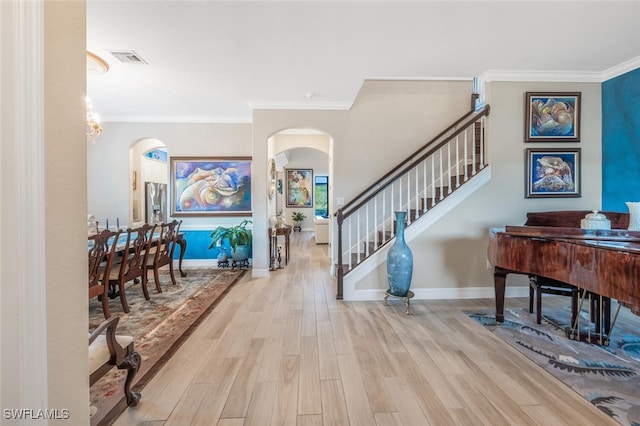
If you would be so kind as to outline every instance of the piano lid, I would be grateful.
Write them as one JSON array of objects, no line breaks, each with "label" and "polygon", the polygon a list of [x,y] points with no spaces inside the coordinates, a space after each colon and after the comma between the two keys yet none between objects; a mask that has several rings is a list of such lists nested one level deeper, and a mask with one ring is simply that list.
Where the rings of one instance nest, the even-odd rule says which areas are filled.
[{"label": "piano lid", "polygon": [[587,229],[563,227],[541,226],[505,226],[504,233],[511,235],[524,236],[529,237],[575,239],[583,240],[587,239],[592,240],[640,242],[640,232],[634,231],[615,229],[611,230],[603,229]]}]

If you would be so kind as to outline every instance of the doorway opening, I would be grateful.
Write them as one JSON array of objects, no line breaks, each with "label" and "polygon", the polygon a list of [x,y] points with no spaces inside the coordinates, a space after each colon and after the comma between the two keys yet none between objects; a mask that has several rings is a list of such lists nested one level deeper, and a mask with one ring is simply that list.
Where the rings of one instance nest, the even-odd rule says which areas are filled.
[{"label": "doorway opening", "polygon": [[329,177],[322,175],[316,175],[314,179],[314,186],[315,208],[315,216],[319,216],[325,218],[329,218]]},{"label": "doorway opening", "polygon": [[[267,217],[271,219],[278,217],[283,219],[287,223],[293,223],[292,213],[303,213],[305,217],[300,223],[301,231],[316,232],[316,225],[319,219],[325,224],[326,236],[323,240],[323,244],[327,242],[327,255],[332,257],[332,226],[330,218],[330,213],[332,193],[332,181],[333,166],[332,162],[333,140],[330,135],[319,130],[308,128],[290,128],[274,134],[268,139],[267,159],[274,159],[276,167],[276,190],[274,200],[268,200]],[[288,196],[289,186],[287,171],[303,170],[308,174],[312,175],[312,201],[309,206],[302,206],[292,203]]]},{"label": "doorway opening", "polygon": [[156,139],[146,138],[134,142],[130,148],[130,174],[131,178],[129,220],[132,226],[139,226],[145,223],[162,223],[168,219],[168,153],[165,144]]}]

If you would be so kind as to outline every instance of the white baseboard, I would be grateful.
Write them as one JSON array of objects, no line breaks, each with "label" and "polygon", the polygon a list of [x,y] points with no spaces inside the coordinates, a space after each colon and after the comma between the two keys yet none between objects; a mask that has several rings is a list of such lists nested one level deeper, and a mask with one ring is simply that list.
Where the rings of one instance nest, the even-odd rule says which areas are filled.
[{"label": "white baseboard", "polygon": [[[411,290],[414,294],[413,300],[463,299],[484,299],[495,298],[495,291],[493,287],[474,287],[470,288],[446,288],[436,289],[412,288]],[[355,301],[378,301],[383,299],[386,289],[368,289],[364,290],[356,290],[344,295],[344,300]],[[529,297],[529,286],[524,286],[512,287],[506,287],[505,293],[505,297]]]},{"label": "white baseboard", "polygon": [[[192,267],[196,268],[203,267],[217,267],[217,259],[183,259],[183,267]],[[174,259],[174,267],[178,268],[178,260]]]}]

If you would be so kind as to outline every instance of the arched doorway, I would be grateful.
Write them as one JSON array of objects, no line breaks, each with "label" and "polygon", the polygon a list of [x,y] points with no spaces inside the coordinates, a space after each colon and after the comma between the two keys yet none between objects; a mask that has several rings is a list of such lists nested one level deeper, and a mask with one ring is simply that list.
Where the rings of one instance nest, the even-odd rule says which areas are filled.
[{"label": "arched doorway", "polygon": [[160,223],[166,221],[168,217],[168,169],[169,165],[166,145],[157,139],[146,138],[134,142],[130,148],[130,174],[131,178],[129,220],[132,226],[138,226],[144,223]]},{"label": "arched doorway", "polygon": [[[326,183],[325,204],[332,198],[332,151],[333,141],[330,135],[320,130],[305,128],[290,128],[276,133],[268,139],[268,159],[274,159],[276,167],[276,189],[274,200],[269,200],[268,217],[281,216],[287,223],[292,224],[292,212],[302,212],[306,217],[301,223],[301,231],[316,231],[315,227],[317,212],[321,210],[321,199],[316,196],[322,197],[322,193],[316,194],[316,177]],[[289,205],[287,198],[287,170],[299,170],[311,171],[313,184],[313,194],[311,206],[305,208]],[[327,243],[327,255],[331,256],[331,238],[322,241]],[[325,218],[328,229],[327,235],[331,235],[331,221]]]}]

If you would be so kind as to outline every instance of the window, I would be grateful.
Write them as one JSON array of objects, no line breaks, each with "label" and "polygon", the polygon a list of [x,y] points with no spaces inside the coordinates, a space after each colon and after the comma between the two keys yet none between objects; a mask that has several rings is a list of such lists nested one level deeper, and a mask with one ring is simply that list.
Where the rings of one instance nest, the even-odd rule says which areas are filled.
[{"label": "window", "polygon": [[329,213],[328,206],[328,176],[316,175],[314,179],[315,187],[314,191],[315,199],[315,215],[317,216],[328,217]]}]

